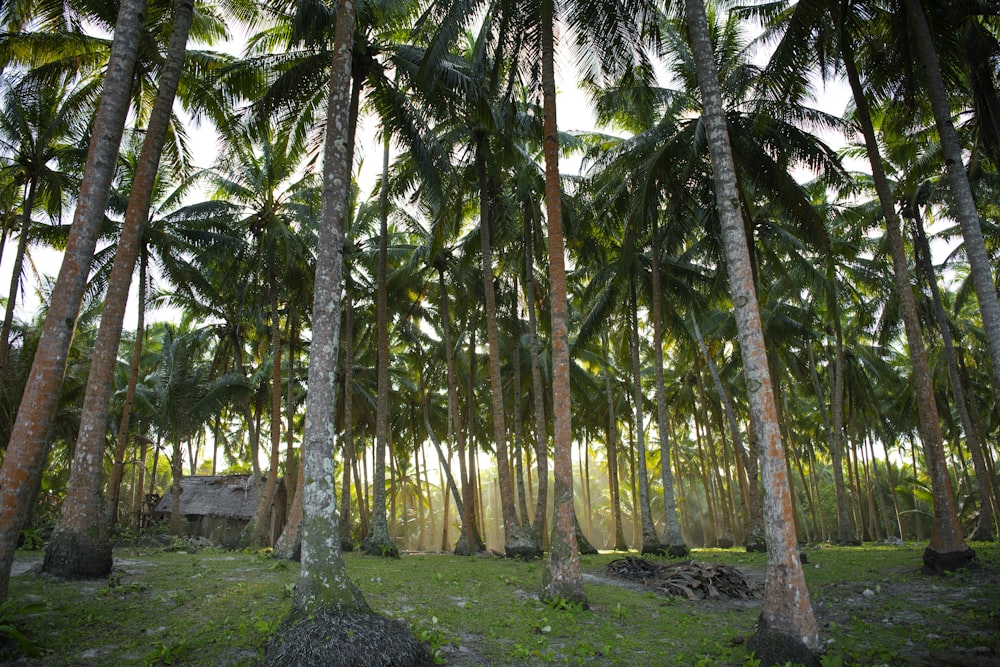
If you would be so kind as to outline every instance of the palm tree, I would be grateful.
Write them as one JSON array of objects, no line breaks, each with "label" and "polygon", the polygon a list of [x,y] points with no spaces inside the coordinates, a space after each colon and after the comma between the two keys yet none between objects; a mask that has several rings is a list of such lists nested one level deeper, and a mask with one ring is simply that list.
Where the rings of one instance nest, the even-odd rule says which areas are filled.
[{"label": "palm tree", "polygon": [[[333,468],[334,434],[343,260],[343,228],[350,196],[350,164],[348,158],[352,50],[355,22],[355,5],[349,0],[340,0],[337,8],[324,147],[323,208],[320,221],[313,312],[313,336],[310,351],[303,458],[304,474],[301,568],[290,615],[268,649],[268,665],[329,665],[328,651],[358,656],[372,645],[350,646],[355,634],[350,628],[353,618],[382,635],[382,655],[393,655],[393,649],[401,649],[392,659],[399,664],[430,664],[430,657],[406,630],[371,613],[359,590],[348,580],[341,554]],[[330,643],[332,629],[344,630]]]},{"label": "palm tree", "polygon": [[64,576],[103,576],[110,572],[112,563],[110,543],[101,500],[104,443],[106,438],[108,408],[126,304],[151,205],[163,147],[168,131],[194,10],[194,0],[177,0],[172,31],[160,80],[157,98],[151,113],[138,163],[110,277],[91,369],[67,495],[59,521],[47,547],[44,567],[48,572]]},{"label": "palm tree", "polygon": [[20,187],[23,192],[21,206],[19,237],[0,336],[0,371],[4,367],[10,344],[10,334],[28,245],[35,235],[32,217],[40,207],[49,218],[57,219],[61,216],[65,202],[74,186],[73,170],[78,166],[82,156],[78,146],[85,132],[84,124],[89,102],[83,86],[75,83],[69,76],[63,75],[55,81],[42,82],[28,78],[18,81],[5,77],[2,81],[3,107],[5,111],[0,121],[0,158],[10,181],[6,187]]},{"label": "palm tree", "polygon": [[0,472],[0,600],[7,597],[11,564],[21,530],[28,515],[30,502],[39,483],[47,449],[48,433],[58,397],[74,327],[84,292],[100,224],[103,219],[129,103],[133,69],[142,31],[142,19],[145,9],[145,0],[125,0],[120,6],[103,93],[94,119],[88,156],[69,239],[28,383]]},{"label": "palm tree", "polygon": [[752,645],[763,664],[780,664],[789,659],[813,664],[817,661],[814,654],[820,647],[819,634],[798,556],[793,514],[777,412],[753,278],[744,221],[739,202],[735,171],[710,37],[706,8],[703,0],[685,0],[688,28],[704,109],[704,120],[715,180],[716,198],[727,262],[727,268],[755,431],[761,451],[761,474],[765,489],[764,513],[768,558],[764,605]]},{"label": "palm tree", "polygon": [[910,43],[922,68],[927,92],[937,127],[955,209],[965,243],[964,247],[981,312],[993,370],[994,384],[1000,388],[1000,300],[997,295],[990,256],[987,252],[980,219],[964,162],[962,147],[955,126],[948,94],[942,76],[942,72],[928,20],[919,0],[902,0],[912,39]]}]

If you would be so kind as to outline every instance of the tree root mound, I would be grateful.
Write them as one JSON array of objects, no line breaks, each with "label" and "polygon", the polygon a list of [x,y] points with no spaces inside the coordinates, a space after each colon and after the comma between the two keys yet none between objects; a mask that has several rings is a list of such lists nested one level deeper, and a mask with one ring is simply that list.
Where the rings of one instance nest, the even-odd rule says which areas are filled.
[{"label": "tree root mound", "polygon": [[292,615],[281,624],[268,646],[265,661],[266,667],[422,667],[435,665],[427,647],[416,639],[404,623],[375,614],[355,612],[341,613],[331,610],[325,610],[302,616]]},{"label": "tree root mound", "polygon": [[964,550],[953,552],[942,553],[926,548],[923,554],[923,566],[922,570],[925,574],[940,575],[946,572],[955,571],[963,569],[974,570],[980,568],[974,550],[968,547]]},{"label": "tree root mound", "polygon": [[46,549],[43,564],[43,571],[59,577],[81,579],[107,577],[112,570],[113,564],[112,545],[109,539],[89,536],[85,534],[66,531],[55,531],[52,536]]},{"label": "tree root mound", "polygon": [[674,596],[681,596],[693,600],[730,598],[745,599],[757,597],[759,593],[759,585],[749,580],[736,568],[722,564],[715,564],[689,560],[665,564],[659,564],[641,558],[628,557],[612,561],[606,567],[607,575],[640,582],[647,587]]}]

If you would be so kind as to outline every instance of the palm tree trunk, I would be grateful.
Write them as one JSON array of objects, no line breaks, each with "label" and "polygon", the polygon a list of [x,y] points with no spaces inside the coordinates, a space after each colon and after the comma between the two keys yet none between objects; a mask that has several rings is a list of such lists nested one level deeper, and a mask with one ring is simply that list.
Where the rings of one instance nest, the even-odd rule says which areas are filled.
[{"label": "palm tree trunk", "polygon": [[272,553],[275,557],[287,560],[299,560],[301,556],[301,546],[303,506],[304,466],[300,463],[297,472],[297,479],[292,503],[289,510],[287,519],[282,533],[276,542]]},{"label": "palm tree trunk", "polygon": [[763,608],[752,647],[765,664],[789,660],[816,663],[815,653],[820,647],[819,634],[799,558],[785,460],[757,298],[753,280],[746,230],[740,209],[735,170],[703,0],[686,0],[689,31],[703,103],[703,116],[711,158],[729,282],[733,302],[751,415],[760,448],[761,474],[766,493],[763,506],[768,559]]},{"label": "palm tree trunk", "polygon": [[671,466],[670,443],[667,424],[668,418],[667,413],[666,390],[664,377],[662,303],[660,264],[660,244],[658,228],[658,217],[654,211],[651,243],[652,247],[652,300],[653,340],[655,375],[655,392],[657,408],[657,423],[660,440],[661,462],[661,475],[664,499],[664,531],[662,545],[671,557],[684,557],[689,551],[681,532],[677,511],[673,485],[673,475]]},{"label": "palm tree trunk", "polygon": [[13,316],[17,301],[17,296],[20,286],[20,281],[24,268],[24,260],[31,231],[31,214],[33,210],[37,186],[36,179],[32,178],[26,186],[25,196],[23,202],[23,211],[21,228],[12,271],[11,280],[2,326],[0,330],[0,370],[6,365],[9,352],[10,337],[13,321]]},{"label": "palm tree trunk", "polygon": [[708,367],[721,403],[730,431],[734,449],[741,461],[747,478],[746,488],[745,547],[748,552],[762,551],[766,549],[764,518],[761,512],[763,507],[757,475],[756,459],[747,452],[736,420],[735,413],[729,394],[722,382],[714,361],[709,353],[696,319],[692,314],[693,328],[697,342]]},{"label": "palm tree trunk", "polygon": [[263,491],[258,497],[254,517],[244,530],[241,540],[243,546],[258,547],[269,546],[269,528],[267,519],[277,488],[278,468],[280,461],[281,429],[281,402],[282,398],[281,385],[281,364],[282,350],[279,307],[277,293],[277,275],[275,269],[275,260],[272,249],[268,248],[270,305],[271,315],[271,346],[272,366],[270,412],[270,432],[271,448],[269,462],[269,470]]},{"label": "palm tree trunk", "polygon": [[0,601],[7,599],[11,566],[20,533],[30,513],[41,482],[41,476],[48,450],[48,439],[52,418],[58,404],[61,384],[76,322],[107,201],[129,104],[133,71],[142,31],[146,3],[142,0],[124,0],[120,6],[102,96],[94,119],[84,176],[64,257],[50,302],[41,337],[0,471]]},{"label": "palm tree trunk", "polygon": [[895,276],[895,282],[911,360],[919,414],[919,428],[925,452],[934,501],[934,519],[930,544],[924,554],[925,569],[932,571],[961,568],[973,560],[974,552],[964,542],[944,458],[943,442],[928,362],[921,334],[918,316],[910,282],[908,265],[890,186],[885,174],[867,100],[862,87],[849,37],[841,28],[841,53],[857,109],[857,119],[863,134],[872,169],[872,176],[883,212]]},{"label": "palm tree trunk", "polygon": [[484,133],[478,133],[475,138],[476,148],[476,167],[479,179],[480,211],[481,266],[484,294],[484,308],[487,326],[488,367],[490,379],[493,435],[497,464],[504,532],[504,544],[506,556],[528,559],[539,557],[541,553],[540,547],[532,541],[530,532],[522,527],[518,518],[514,497],[513,484],[506,441],[507,435],[504,412],[504,394],[500,366],[499,327],[498,323],[492,254],[491,227],[493,216],[493,189],[487,171],[489,161],[488,142]]},{"label": "palm tree trunk", "polygon": [[[934,314],[942,339],[954,404],[958,412],[973,463],[980,500],[980,514],[975,528],[969,540],[992,541],[995,509],[993,503],[996,497],[992,479],[986,464],[978,431],[971,419],[959,370],[956,352],[947,315],[944,308],[931,257],[929,242],[919,216],[914,209],[913,229],[915,242],[916,268],[922,273],[931,293]],[[915,209],[920,204],[914,203]]]},{"label": "palm tree trunk", "polygon": [[373,478],[372,521],[369,533],[361,544],[366,554],[397,558],[400,552],[388,533],[385,483],[386,455],[389,438],[389,365],[387,268],[388,258],[388,179],[390,144],[389,133],[385,134],[383,149],[383,167],[379,198],[380,220],[379,250],[377,272],[376,318],[377,334],[377,364],[376,431]]},{"label": "palm tree trunk", "polygon": [[641,385],[641,374],[639,352],[638,312],[636,288],[634,276],[630,276],[629,283],[630,294],[629,299],[630,314],[629,321],[629,336],[632,376],[632,393],[635,429],[635,439],[637,451],[637,467],[640,517],[641,521],[641,554],[663,555],[665,551],[656,533],[651,514],[649,484],[646,457],[646,439],[643,406],[644,396]]},{"label": "palm tree trunk", "polygon": [[457,443],[461,485],[462,489],[462,503],[456,503],[462,522],[462,533],[455,547],[455,555],[469,555],[482,550],[481,540],[478,533],[474,510],[475,506],[466,458],[466,440],[459,409],[458,383],[453,344],[451,340],[451,331],[447,289],[444,274],[444,261],[437,263],[440,300],[440,313],[447,372],[449,421]]},{"label": "palm tree trunk", "polygon": [[[611,380],[608,361],[604,371],[605,390],[608,418],[606,443],[607,441],[609,492],[612,509],[613,527],[613,550],[618,551],[627,551],[627,544],[624,537],[621,508],[620,481],[617,450],[617,429]],[[605,350],[609,347],[605,344]]]},{"label": "palm tree trunk", "polygon": [[930,30],[923,10],[918,0],[903,0],[914,46],[923,70],[928,96],[934,115],[948,176],[948,180],[964,241],[964,249],[969,262],[970,270],[980,309],[985,337],[990,358],[995,393],[1000,392],[1000,307],[993,275],[992,262],[986,249],[979,216],[962,155],[962,147],[952,119],[951,109]]},{"label": "palm tree trunk", "polygon": [[107,526],[112,530],[117,522],[120,491],[124,468],[124,458],[129,440],[129,430],[137,385],[145,334],[145,312],[147,255],[143,252],[140,256],[138,293],[138,314],[127,388],[117,435],[111,476],[108,485],[106,508]]},{"label": "palm tree trunk", "polygon": [[572,437],[570,379],[570,353],[568,341],[568,300],[565,270],[561,191],[558,159],[559,155],[554,64],[554,3],[543,3],[540,20],[542,54],[541,77],[543,104],[544,170],[546,211],[548,226],[548,246],[552,344],[552,371],[554,426],[553,436],[554,444],[553,466],[554,472],[554,512],[550,551],[542,577],[542,594],[544,598],[570,600],[587,605],[583,589],[579,554],[574,526],[575,522],[571,456]]},{"label": "palm tree trunk", "polygon": [[303,456],[304,471],[301,569],[293,600],[294,613],[305,615],[324,609],[367,612],[368,608],[360,592],[347,577],[339,546],[339,524],[336,508],[335,482],[331,463],[334,455],[335,416],[343,259],[343,226],[350,194],[350,163],[346,160],[355,4],[349,0],[338,1],[324,149],[323,202],[318,237],[312,325],[313,336],[310,348]]},{"label": "palm tree trunk", "polygon": [[350,481],[356,455],[354,445],[353,400],[354,368],[353,333],[353,303],[351,290],[349,284],[344,291],[343,340],[343,376],[344,380],[342,397],[343,407],[342,456],[344,467],[341,489],[340,524],[340,539],[342,551],[353,551],[351,539],[351,502]]},{"label": "palm tree trunk", "polygon": [[534,432],[538,487],[532,526],[537,544],[541,544],[545,535],[548,495],[548,440],[544,393],[541,372],[540,353],[536,309],[536,283],[534,271],[534,237],[533,216],[526,213],[524,234],[525,244],[525,267],[526,277],[524,283],[526,306],[528,312],[530,360],[532,381],[532,396],[534,404],[535,427]]}]

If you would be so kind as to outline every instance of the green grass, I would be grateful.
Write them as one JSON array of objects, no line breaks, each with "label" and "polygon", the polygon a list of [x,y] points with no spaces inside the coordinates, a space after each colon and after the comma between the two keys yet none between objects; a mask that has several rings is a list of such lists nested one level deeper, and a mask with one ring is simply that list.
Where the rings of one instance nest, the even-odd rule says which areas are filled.
[{"label": "green grass", "polygon": [[[544,563],[431,555],[409,555],[393,560],[346,553],[347,569],[374,609],[407,622],[447,665],[755,665],[740,638],[752,634],[760,602],[695,602],[600,583],[586,583],[588,611],[566,604],[544,604],[537,599]],[[202,550],[195,553],[123,549],[115,552],[116,568],[110,580],[70,581],[30,574],[12,577],[10,608],[0,610],[0,626],[11,621],[43,654],[24,660],[23,665],[257,665],[268,640],[289,609],[299,565],[270,559],[263,554]],[[829,645],[826,665],[905,664],[928,651],[983,647],[1000,650],[1000,546],[976,543],[982,572],[937,578],[918,574],[923,546],[808,549],[806,575],[824,641]],[[698,560],[727,563],[761,575],[767,556],[732,550],[697,550],[691,555]],[[597,574],[620,553],[584,557],[583,571]],[[19,552],[18,559],[40,559],[40,552]]]}]

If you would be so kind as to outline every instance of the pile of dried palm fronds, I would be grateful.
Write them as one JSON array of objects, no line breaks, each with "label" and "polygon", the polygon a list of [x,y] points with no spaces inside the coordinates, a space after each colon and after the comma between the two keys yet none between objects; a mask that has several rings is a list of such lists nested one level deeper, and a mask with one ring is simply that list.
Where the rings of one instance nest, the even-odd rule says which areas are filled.
[{"label": "pile of dried palm fronds", "polygon": [[669,595],[684,596],[692,600],[700,600],[706,598],[751,598],[756,596],[760,586],[749,580],[737,569],[731,566],[689,560],[673,563],[658,564],[641,558],[627,557],[611,561],[606,568],[607,573],[612,576],[642,582],[646,587],[661,591]]}]

